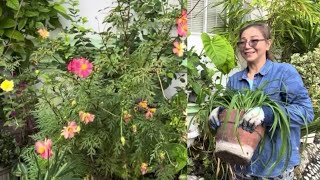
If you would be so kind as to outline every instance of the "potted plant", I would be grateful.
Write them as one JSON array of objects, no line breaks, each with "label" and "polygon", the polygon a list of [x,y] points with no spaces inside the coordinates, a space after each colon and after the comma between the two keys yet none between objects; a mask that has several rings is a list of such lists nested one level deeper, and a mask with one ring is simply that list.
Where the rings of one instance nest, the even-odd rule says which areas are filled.
[{"label": "potted plant", "polygon": [[249,163],[259,143],[261,143],[259,152],[261,152],[263,145],[263,141],[265,129],[262,125],[257,126],[253,131],[241,126],[241,120],[243,115],[251,108],[265,106],[267,106],[271,108],[274,114],[274,121],[271,128],[271,139],[277,127],[281,129],[281,137],[283,141],[279,155],[276,162],[272,166],[278,163],[282,157],[289,149],[288,147],[290,142],[289,137],[290,132],[289,121],[286,115],[277,103],[271,100],[262,90],[266,83],[255,91],[251,91],[250,89],[241,89],[240,91],[220,89],[210,98],[210,106],[213,107],[221,106],[225,108],[223,112],[219,114],[219,118],[222,122],[222,126],[217,130],[216,141],[215,156],[231,164],[245,165]]}]

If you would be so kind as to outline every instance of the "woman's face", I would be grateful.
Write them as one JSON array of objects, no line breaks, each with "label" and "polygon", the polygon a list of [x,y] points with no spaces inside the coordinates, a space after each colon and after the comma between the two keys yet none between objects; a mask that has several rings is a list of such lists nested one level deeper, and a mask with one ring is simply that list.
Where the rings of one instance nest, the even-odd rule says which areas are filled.
[{"label": "woman's face", "polygon": [[269,50],[271,44],[271,40],[265,39],[265,38],[262,33],[259,29],[254,27],[251,27],[247,29],[241,34],[241,38],[240,40],[237,44],[240,52],[243,58],[248,62],[256,62],[261,61],[266,59],[266,51]]}]

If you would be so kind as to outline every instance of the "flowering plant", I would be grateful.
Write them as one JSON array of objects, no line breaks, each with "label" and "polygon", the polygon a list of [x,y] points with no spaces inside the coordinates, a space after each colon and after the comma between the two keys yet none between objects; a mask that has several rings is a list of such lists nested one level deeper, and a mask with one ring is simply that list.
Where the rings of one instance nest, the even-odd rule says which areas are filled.
[{"label": "flowering plant", "polygon": [[[179,6],[170,6],[167,1],[153,0],[143,2],[143,6],[138,6],[126,1],[114,8],[106,19],[114,28],[100,34],[95,33],[79,25],[73,26],[58,38],[41,38],[40,48],[31,55],[31,59],[34,64],[34,72],[38,80],[36,93],[37,101],[33,114],[35,118],[38,132],[31,137],[38,143],[24,149],[23,156],[24,164],[29,168],[27,175],[32,178],[45,174],[52,165],[45,162],[57,162],[52,160],[59,158],[58,154],[65,154],[59,165],[75,160],[75,168],[70,169],[66,176],[71,177],[85,177],[99,179],[136,179],[145,177],[161,179],[172,179],[186,172],[187,155],[185,145],[184,111],[186,104],[186,95],[182,86],[170,98],[164,91],[183,69],[181,65],[184,55],[184,45],[174,50],[174,40],[183,43],[185,34],[178,35],[178,26],[186,25],[185,21],[177,24],[177,19],[186,17]],[[177,37],[170,37],[170,32],[177,32]],[[34,157],[35,149],[37,154],[36,161]]]}]

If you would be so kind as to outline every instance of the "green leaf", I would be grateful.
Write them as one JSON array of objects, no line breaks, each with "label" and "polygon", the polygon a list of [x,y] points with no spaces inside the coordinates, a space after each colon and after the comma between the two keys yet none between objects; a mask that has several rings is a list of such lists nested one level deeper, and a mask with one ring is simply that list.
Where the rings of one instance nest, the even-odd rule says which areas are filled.
[{"label": "green leaf", "polygon": [[177,172],[184,168],[187,164],[188,157],[187,154],[187,148],[181,144],[173,143],[172,143],[168,145],[168,151],[170,159],[174,161],[175,167],[176,172]]},{"label": "green leaf", "polygon": [[228,74],[235,66],[234,56],[234,52],[232,47],[230,43],[225,39],[222,37],[218,35],[216,35],[211,38],[210,37],[207,33],[202,33],[201,36],[202,42],[204,47],[205,53],[211,60],[218,70],[220,71],[224,74]]},{"label": "green leaf", "polygon": [[27,20],[28,19],[24,18],[20,20],[18,24],[18,30],[19,30],[23,29],[26,24]]},{"label": "green leaf", "polygon": [[2,15],[2,8],[0,6],[0,18]]},{"label": "green leaf", "polygon": [[167,73],[167,77],[171,79],[175,78],[174,77],[174,74],[170,72],[171,73]]},{"label": "green leaf", "polygon": [[67,13],[66,9],[64,8],[65,7],[59,4],[55,4],[53,7],[57,12],[65,18],[71,20],[71,18]]},{"label": "green leaf", "polygon": [[0,45],[0,57],[2,55],[4,50],[4,46]]},{"label": "green leaf", "polygon": [[21,54],[26,54],[25,49],[20,45],[18,44],[14,44],[16,45],[11,46],[13,51],[17,52]]},{"label": "green leaf", "polygon": [[198,112],[199,112],[200,108],[201,109],[199,105],[195,103],[188,103],[187,106],[187,114],[194,114]]},{"label": "green leaf", "polygon": [[16,23],[15,20],[8,18],[4,19],[4,20],[0,22],[0,27],[3,29],[10,28],[14,27]]},{"label": "green leaf", "polygon": [[201,87],[198,83],[194,82],[191,82],[191,85],[194,92],[198,95],[201,93]]},{"label": "green leaf", "polygon": [[4,32],[4,30],[0,29],[0,36],[2,36]]},{"label": "green leaf", "polygon": [[36,22],[36,26],[35,26],[37,29],[44,28],[44,26],[42,22]]},{"label": "green leaf", "polygon": [[4,35],[8,37],[9,38],[15,39],[19,41],[23,41],[24,39],[24,38],[23,34],[18,31],[14,30],[8,30],[4,32]]},{"label": "green leaf", "polygon": [[39,12],[35,11],[26,11],[25,14],[26,17],[34,17],[39,16]]},{"label": "green leaf", "polygon": [[39,12],[43,12],[46,13],[50,12],[50,9],[45,7],[41,7],[37,10],[39,10]]},{"label": "green leaf", "polygon": [[17,0],[7,0],[6,5],[6,6],[18,11],[19,9],[19,1]]}]

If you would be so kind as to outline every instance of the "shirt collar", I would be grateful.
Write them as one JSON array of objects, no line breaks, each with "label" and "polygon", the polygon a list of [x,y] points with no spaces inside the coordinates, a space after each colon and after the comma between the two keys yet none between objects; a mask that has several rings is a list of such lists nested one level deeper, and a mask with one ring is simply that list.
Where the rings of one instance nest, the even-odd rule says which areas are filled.
[{"label": "shirt collar", "polygon": [[[267,74],[271,68],[273,64],[273,62],[271,60],[267,59],[266,62],[262,67],[263,68],[261,68],[259,73],[263,76]],[[240,76],[239,80],[246,79],[247,79],[248,69],[248,67],[246,67],[243,71],[243,73],[241,77]]]}]

